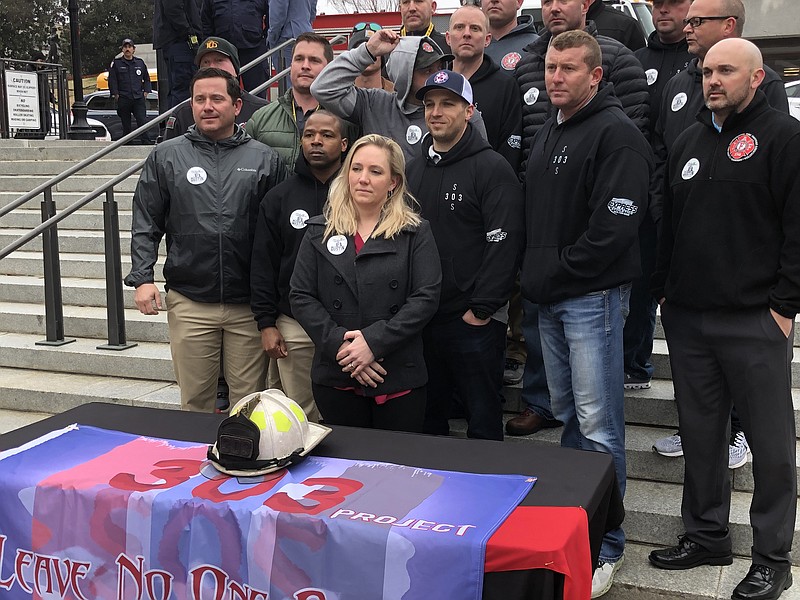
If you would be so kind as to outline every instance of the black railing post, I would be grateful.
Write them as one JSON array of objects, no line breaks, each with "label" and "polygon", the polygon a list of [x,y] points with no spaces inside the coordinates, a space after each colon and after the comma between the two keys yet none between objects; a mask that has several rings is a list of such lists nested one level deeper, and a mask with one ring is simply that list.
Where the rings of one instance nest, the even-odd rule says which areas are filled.
[{"label": "black railing post", "polygon": [[[42,232],[44,272],[46,339],[36,342],[36,345],[43,345],[60,346],[75,341],[75,339],[65,339],[59,252],[58,243],[57,227],[54,225]],[[42,222],[46,221],[55,215],[56,209],[52,194],[52,187],[48,187],[44,192],[44,199],[41,204]]]},{"label": "black railing post", "polygon": [[122,280],[121,252],[119,226],[118,206],[114,198],[113,188],[108,188],[106,192],[106,198],[103,204],[104,226],[105,260],[107,305],[108,344],[98,345],[97,349],[112,350],[123,350],[136,346],[136,343],[126,343],[126,334]]}]

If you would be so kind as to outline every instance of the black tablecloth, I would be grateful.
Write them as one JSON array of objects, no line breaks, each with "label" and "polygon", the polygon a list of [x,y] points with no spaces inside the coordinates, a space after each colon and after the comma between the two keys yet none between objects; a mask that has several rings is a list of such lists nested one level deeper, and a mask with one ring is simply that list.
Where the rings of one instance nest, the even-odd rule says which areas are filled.
[{"label": "black tablecloth", "polygon": [[[535,475],[539,479],[521,504],[527,506],[581,506],[588,515],[592,560],[596,563],[603,533],[619,525],[624,515],[611,455],[529,443],[470,440],[336,426],[312,453],[316,455],[357,460],[371,460],[425,468],[480,473]],[[74,423],[160,438],[211,443],[215,440],[217,428],[224,415],[197,413],[99,403],[89,403],[0,436],[0,450],[16,447],[49,432]],[[536,600],[562,596],[563,577],[548,571],[531,570],[485,574],[483,600]]]}]

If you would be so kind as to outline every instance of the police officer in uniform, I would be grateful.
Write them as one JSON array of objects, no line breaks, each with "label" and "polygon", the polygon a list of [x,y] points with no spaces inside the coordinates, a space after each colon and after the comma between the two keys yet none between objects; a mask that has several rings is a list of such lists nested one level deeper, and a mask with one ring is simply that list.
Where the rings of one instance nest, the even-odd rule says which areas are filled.
[{"label": "police officer in uniform", "polygon": [[[146,124],[146,96],[151,90],[148,68],[142,59],[134,56],[135,46],[131,38],[125,38],[122,43],[122,57],[112,61],[109,69],[108,82],[111,95],[117,105],[117,114],[120,118],[124,136],[132,131],[131,120],[131,114],[135,117],[138,128]],[[150,143],[145,134],[139,137],[142,144]]]}]

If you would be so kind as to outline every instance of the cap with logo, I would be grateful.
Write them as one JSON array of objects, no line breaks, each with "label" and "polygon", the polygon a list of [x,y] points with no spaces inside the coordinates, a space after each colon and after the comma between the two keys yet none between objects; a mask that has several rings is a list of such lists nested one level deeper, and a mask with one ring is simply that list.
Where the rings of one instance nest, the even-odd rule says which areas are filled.
[{"label": "cap with logo", "polygon": [[473,92],[469,81],[460,74],[449,70],[441,70],[428,77],[424,86],[417,91],[416,96],[418,100],[423,100],[426,93],[433,89],[443,89],[451,91],[462,98],[469,104],[473,104]]},{"label": "cap with logo", "polygon": [[370,23],[364,22],[360,22],[355,25],[351,33],[348,45],[348,49],[352,49],[364,43],[375,33],[382,28],[379,24],[371,22]]},{"label": "cap with logo", "polygon": [[216,443],[208,449],[207,457],[220,472],[235,476],[255,476],[273,472],[300,462],[331,430],[327,427],[314,423],[309,423],[301,407],[278,389],[270,389],[245,396],[231,409],[230,414],[219,426]]},{"label": "cap with logo", "polygon": [[426,68],[439,61],[443,60],[447,62],[452,62],[455,57],[451,54],[445,54],[434,40],[427,36],[421,37],[414,65],[414,69],[421,69]]},{"label": "cap with logo", "polygon": [[135,47],[135,45],[132,39],[130,38],[126,38],[122,40],[121,47],[128,45]]},{"label": "cap with logo", "polygon": [[200,44],[195,57],[195,64],[199,66],[203,56],[211,52],[217,52],[226,56],[230,59],[237,75],[239,74],[240,68],[240,60],[236,47],[226,40],[220,37],[212,37],[206,39]]}]

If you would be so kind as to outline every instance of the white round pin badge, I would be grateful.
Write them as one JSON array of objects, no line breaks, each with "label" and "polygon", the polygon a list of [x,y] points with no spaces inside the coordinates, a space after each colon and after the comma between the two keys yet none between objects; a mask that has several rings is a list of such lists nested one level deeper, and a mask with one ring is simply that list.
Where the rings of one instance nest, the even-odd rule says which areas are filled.
[{"label": "white round pin badge", "polygon": [[420,127],[416,125],[412,125],[408,127],[406,135],[406,139],[408,143],[413,145],[420,141],[422,137],[422,131]]},{"label": "white round pin badge", "polygon": [[536,87],[532,87],[525,93],[523,99],[526,104],[530,106],[536,103],[540,94],[540,90]]},{"label": "white round pin badge", "polygon": [[687,102],[688,98],[687,94],[684,92],[680,92],[673,97],[671,105],[671,111],[676,112],[683,108]]},{"label": "white round pin badge", "polygon": [[333,255],[340,255],[344,253],[347,247],[347,238],[342,235],[335,235],[330,238],[327,243],[327,248],[329,252]]},{"label": "white round pin badge", "polygon": [[189,183],[193,185],[199,185],[203,183],[207,180],[207,174],[205,170],[201,167],[191,167],[187,172],[186,178]]},{"label": "white round pin badge", "polygon": [[646,71],[647,83],[649,85],[653,85],[657,81],[659,73],[657,69],[649,69]]},{"label": "white round pin badge", "polygon": [[305,210],[297,209],[291,213],[289,221],[291,226],[296,229],[302,229],[306,227],[306,222],[309,218],[308,214]]},{"label": "white round pin badge", "polygon": [[684,180],[688,180],[692,178],[696,175],[699,170],[700,166],[700,161],[696,158],[692,158],[687,161],[682,170],[681,175]]}]

